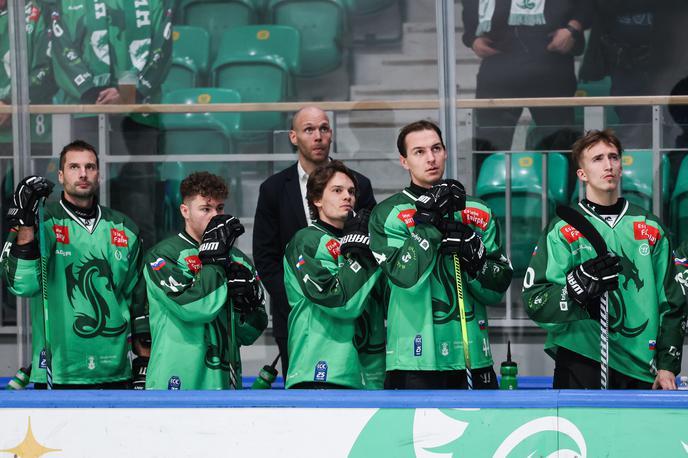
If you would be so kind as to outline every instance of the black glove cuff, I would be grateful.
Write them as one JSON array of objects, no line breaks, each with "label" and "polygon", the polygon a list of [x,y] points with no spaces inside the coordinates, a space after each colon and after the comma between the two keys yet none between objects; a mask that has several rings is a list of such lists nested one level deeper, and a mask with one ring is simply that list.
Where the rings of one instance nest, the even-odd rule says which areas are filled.
[{"label": "black glove cuff", "polygon": [[26,244],[21,245],[14,243],[10,249],[10,255],[18,259],[27,260],[37,260],[40,256],[40,252],[38,242],[35,238],[34,240]]}]

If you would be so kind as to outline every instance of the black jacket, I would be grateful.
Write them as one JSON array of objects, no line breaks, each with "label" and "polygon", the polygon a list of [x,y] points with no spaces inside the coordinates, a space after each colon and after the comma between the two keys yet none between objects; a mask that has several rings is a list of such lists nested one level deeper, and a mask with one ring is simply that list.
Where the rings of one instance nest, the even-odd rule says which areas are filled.
[{"label": "black jacket", "polygon": [[[299,184],[297,163],[271,176],[261,184],[255,216],[253,238],[253,258],[259,275],[271,298],[271,307],[273,318],[273,332],[276,337],[287,337],[287,321],[290,309],[287,301],[284,285],[283,259],[286,245],[297,231],[307,226],[307,222]],[[370,180],[364,176],[354,171],[358,184],[359,195],[354,209],[371,208],[376,204]]]}]

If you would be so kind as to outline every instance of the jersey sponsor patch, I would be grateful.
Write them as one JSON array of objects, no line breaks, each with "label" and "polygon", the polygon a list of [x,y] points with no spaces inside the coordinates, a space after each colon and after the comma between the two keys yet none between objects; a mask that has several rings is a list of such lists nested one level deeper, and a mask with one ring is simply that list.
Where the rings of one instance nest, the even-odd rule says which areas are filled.
[{"label": "jersey sponsor patch", "polygon": [[111,231],[111,242],[114,246],[121,247],[128,247],[128,238],[123,230],[122,231],[112,228]]},{"label": "jersey sponsor patch", "polygon": [[187,263],[187,266],[191,272],[195,274],[196,273],[200,271],[202,267],[202,263],[199,257],[195,255],[193,255],[185,258],[185,262]]},{"label": "jersey sponsor patch", "polygon": [[328,365],[326,361],[319,361],[316,365],[314,373],[314,382],[327,382]]},{"label": "jersey sponsor patch", "polygon": [[397,216],[397,218],[401,220],[408,228],[416,226],[415,225],[414,216],[416,212],[416,209],[408,209],[406,210],[400,211]]},{"label": "jersey sponsor patch", "polygon": [[337,260],[340,254],[340,244],[336,239],[335,241],[334,239],[327,242],[326,247],[329,252],[335,261]]},{"label": "jersey sponsor patch", "polygon": [[414,343],[413,341],[414,347],[414,357],[418,357],[422,356],[422,348],[423,344],[422,339],[422,335],[419,334],[414,337]]},{"label": "jersey sponsor patch", "polygon": [[40,16],[40,11],[37,7],[33,6],[31,9],[31,12],[28,18],[28,20],[33,22],[37,22]]},{"label": "jersey sponsor patch", "polygon": [[572,243],[576,241],[581,238],[584,238],[582,234],[576,229],[572,225],[567,224],[560,229],[560,231],[568,243]]},{"label": "jersey sponsor patch", "polygon": [[177,376],[171,376],[169,380],[168,381],[168,390],[180,390],[181,388],[181,381],[179,377]]},{"label": "jersey sponsor patch", "polygon": [[152,270],[157,271],[161,270],[166,264],[166,261],[162,258],[157,258],[154,262],[150,263]]},{"label": "jersey sponsor patch", "polygon": [[462,218],[462,222],[467,225],[472,225],[484,231],[487,227],[490,219],[490,215],[486,212],[477,208],[468,207],[462,210],[461,214]]},{"label": "jersey sponsor patch", "polygon": [[54,225],[53,230],[55,234],[57,243],[68,244],[70,243],[69,235],[69,231],[67,226]]},{"label": "jersey sponsor patch", "polygon": [[655,227],[642,222],[634,222],[634,236],[635,240],[647,240],[650,246],[654,246],[658,241],[661,237],[659,229]]}]

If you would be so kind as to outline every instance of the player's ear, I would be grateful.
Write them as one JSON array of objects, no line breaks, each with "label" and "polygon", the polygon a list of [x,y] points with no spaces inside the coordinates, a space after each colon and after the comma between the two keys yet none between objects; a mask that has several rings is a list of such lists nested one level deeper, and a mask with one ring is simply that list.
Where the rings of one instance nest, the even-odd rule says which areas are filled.
[{"label": "player's ear", "polygon": [[185,203],[181,203],[180,206],[180,212],[182,216],[184,219],[188,219],[189,217],[189,208]]},{"label": "player's ear", "polygon": [[578,168],[576,172],[577,177],[582,181],[587,181],[587,175],[583,169],[582,168]]}]

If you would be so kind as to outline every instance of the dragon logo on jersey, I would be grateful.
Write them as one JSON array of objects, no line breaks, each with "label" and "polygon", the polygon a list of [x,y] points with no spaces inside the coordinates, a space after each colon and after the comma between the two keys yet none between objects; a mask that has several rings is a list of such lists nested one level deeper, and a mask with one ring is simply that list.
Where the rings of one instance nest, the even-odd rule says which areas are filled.
[{"label": "dragon logo on jersey", "polygon": [[92,32],[90,39],[92,50],[95,56],[102,62],[107,65],[110,65],[109,45],[108,43],[107,30],[97,30]]},{"label": "dragon logo on jersey", "polygon": [[225,343],[228,342],[228,334],[227,329],[218,317],[206,326],[205,333],[205,339],[207,346],[204,361],[205,366],[210,369],[230,370],[229,359],[229,351]]},{"label": "dragon logo on jersey", "polygon": [[[458,302],[456,295],[456,283],[453,271],[453,267],[450,262],[451,258],[447,257],[441,257],[436,264],[432,276],[432,280],[436,285],[440,285],[444,289],[445,295],[448,299],[448,303],[434,297],[432,299],[433,324],[444,324],[453,320],[460,321]],[[467,322],[475,320],[475,314],[473,308],[466,311],[466,318]]]},{"label": "dragon logo on jersey", "polygon": [[[114,289],[113,275],[109,264],[101,259],[86,259],[78,268],[73,264],[68,265],[65,271],[67,294],[71,305],[75,312],[75,320],[73,324],[73,329],[76,335],[83,338],[93,338],[98,336],[115,337],[125,332],[128,326],[126,321],[117,326],[108,326],[108,321],[111,317],[110,309],[107,301],[100,292],[105,289],[113,293]],[[85,312],[83,303],[90,306],[92,314]]]},{"label": "dragon logo on jersey", "polygon": [[[635,337],[639,335],[644,331],[648,324],[648,320],[637,326],[633,327],[629,326],[629,318],[625,300],[618,290],[609,294],[610,304],[609,315],[610,319],[609,326],[611,332],[616,332],[625,337]],[[630,281],[632,280],[638,292],[644,287],[644,282],[640,277],[638,269],[623,250],[619,258],[622,269],[620,275],[625,278],[621,286],[624,289],[628,289]]]}]

